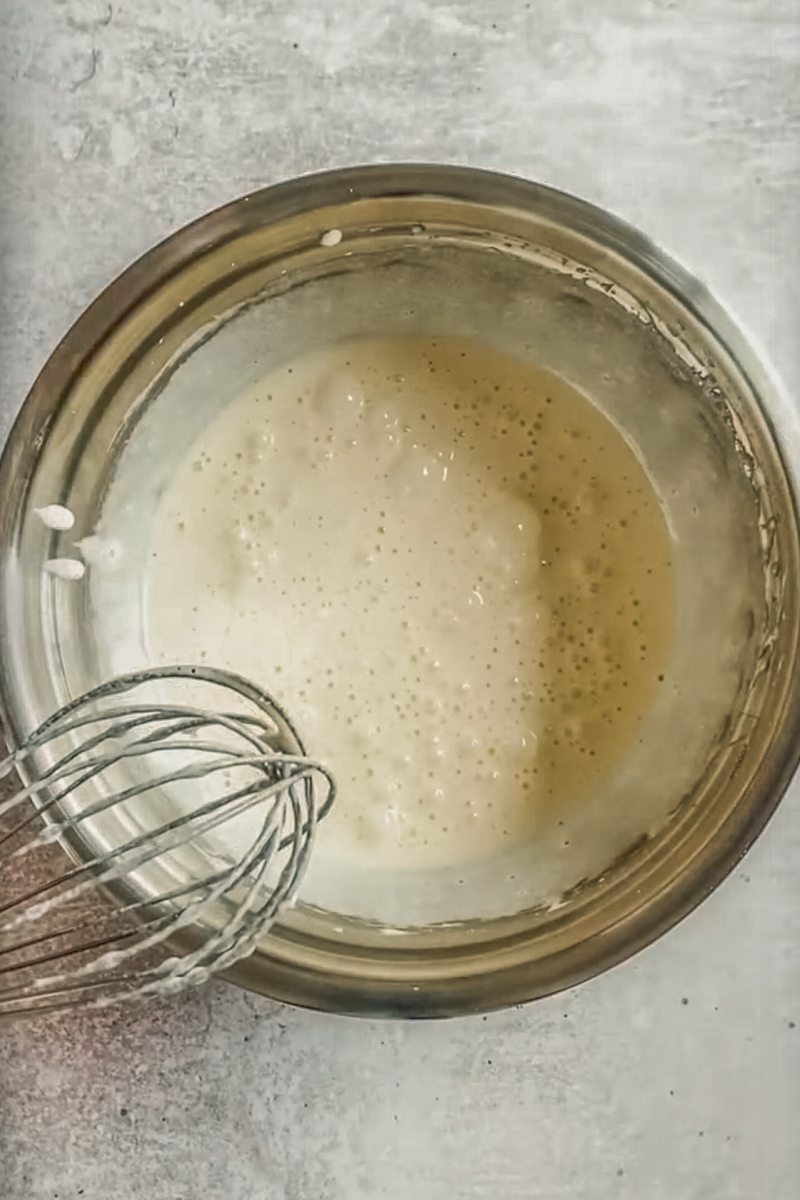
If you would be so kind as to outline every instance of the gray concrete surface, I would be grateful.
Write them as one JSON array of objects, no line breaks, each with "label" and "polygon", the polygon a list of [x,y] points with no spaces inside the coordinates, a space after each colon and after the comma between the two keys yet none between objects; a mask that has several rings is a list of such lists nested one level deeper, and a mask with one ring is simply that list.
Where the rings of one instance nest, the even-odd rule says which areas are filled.
[{"label": "gray concrete surface", "polygon": [[[796,0],[506,0],[293,0],[5,0],[0,7],[0,382],[0,438],[50,348],[96,291],[155,239],[238,192],[311,169],[370,159],[454,160],[519,172],[580,193],[639,223],[712,284],[755,332],[796,394],[800,380],[797,345],[800,148],[800,20]],[[728,882],[694,916],[637,959],[575,992],[520,1010],[433,1026],[360,1023],[288,1010],[221,985],[169,1003],[22,1025],[0,1031],[0,1197],[4,1200],[408,1200],[791,1200],[800,1185],[796,1138],[800,1108],[800,871],[800,792],[796,787],[754,850]]]}]

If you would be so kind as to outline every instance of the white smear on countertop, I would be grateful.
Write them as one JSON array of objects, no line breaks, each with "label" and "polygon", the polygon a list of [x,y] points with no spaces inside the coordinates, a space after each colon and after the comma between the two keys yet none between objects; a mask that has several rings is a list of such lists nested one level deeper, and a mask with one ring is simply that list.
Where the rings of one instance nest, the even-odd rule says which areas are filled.
[{"label": "white smear on countertop", "polygon": [[76,547],[80,552],[87,564],[108,569],[113,569],[118,565],[122,557],[122,548],[119,542],[114,539],[103,537],[95,534],[86,537],[75,543]]},{"label": "white smear on countertop", "polygon": [[334,228],[323,233],[320,239],[320,245],[327,247],[333,247],[339,244],[343,238],[342,230]]}]

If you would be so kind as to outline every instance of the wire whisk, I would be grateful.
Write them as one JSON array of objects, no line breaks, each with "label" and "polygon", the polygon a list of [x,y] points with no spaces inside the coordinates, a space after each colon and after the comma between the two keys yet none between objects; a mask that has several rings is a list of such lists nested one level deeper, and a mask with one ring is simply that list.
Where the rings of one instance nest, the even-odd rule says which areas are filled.
[{"label": "wire whisk", "polygon": [[[16,774],[21,782],[0,805],[0,1019],[78,1004],[107,1004],[135,996],[166,994],[203,981],[251,953],[276,919],[294,901],[312,849],[317,823],[327,814],[336,795],[335,781],[325,766],[309,757],[290,718],[270,695],[240,676],[208,667],[175,666],[119,676],[73,700],[46,720],[0,763],[0,788]],[[200,693],[215,697],[213,708],[197,701]],[[189,702],[176,702],[179,690],[189,691]],[[227,836],[246,813],[237,836]]]}]

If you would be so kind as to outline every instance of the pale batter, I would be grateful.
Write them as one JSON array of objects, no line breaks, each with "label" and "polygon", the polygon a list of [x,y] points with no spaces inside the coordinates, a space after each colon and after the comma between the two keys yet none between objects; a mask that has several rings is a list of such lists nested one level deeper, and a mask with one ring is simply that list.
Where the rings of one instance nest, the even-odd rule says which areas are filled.
[{"label": "pale batter", "polygon": [[153,536],[146,603],[149,657],[156,662],[201,661],[242,672],[273,692],[291,712],[312,754],[327,761],[339,781],[340,798],[320,832],[318,854],[397,867],[430,865],[499,851],[556,819],[607,775],[631,745],[662,678],[672,639],[673,607],[669,536],[656,494],[635,455],[615,428],[593,405],[562,382],[518,360],[466,340],[407,338],[328,347],[272,373],[254,391],[227,404],[198,440],[162,499]]}]

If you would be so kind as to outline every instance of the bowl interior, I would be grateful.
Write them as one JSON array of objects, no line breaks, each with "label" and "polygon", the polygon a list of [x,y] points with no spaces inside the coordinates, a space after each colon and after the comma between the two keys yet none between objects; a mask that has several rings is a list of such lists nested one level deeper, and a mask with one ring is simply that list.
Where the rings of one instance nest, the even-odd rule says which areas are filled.
[{"label": "bowl interior", "polygon": [[[15,465],[12,538],[5,553],[3,587],[9,627],[3,646],[6,708],[13,728],[31,727],[66,698],[148,661],[146,568],[159,507],[175,472],[221,409],[277,367],[342,340],[422,335],[470,338],[544,368],[586,396],[622,431],[657,491],[672,539],[675,620],[669,660],[639,733],[609,776],[569,812],[504,853],[425,870],[378,871],[366,864],[312,865],[299,905],[247,965],[248,981],[292,998],[347,1008],[439,1005],[443,1012],[536,994],[592,970],[645,940],[698,898],[763,821],[793,766],[791,700],[797,627],[797,526],[789,475],[747,363],[714,331],[706,297],[677,292],[670,265],[648,260],[649,248],[615,223],[549,193],[472,195],[423,188],[383,193],[375,180],[364,192],[332,183],[304,201],[269,192],[179,235],[174,257],[115,285],[120,314],[89,311],[100,332],[44,373],[51,411],[35,453]],[[68,588],[41,573],[43,559],[67,553],[74,535],[45,531],[32,509],[56,499],[76,512],[78,535],[93,537],[87,585]],[[98,823],[90,836],[107,846],[150,817],[145,808]],[[344,233],[337,245],[321,235],[334,227]],[[160,881],[142,876],[137,885],[156,891]],[[185,856],[173,869],[192,871]]]}]

